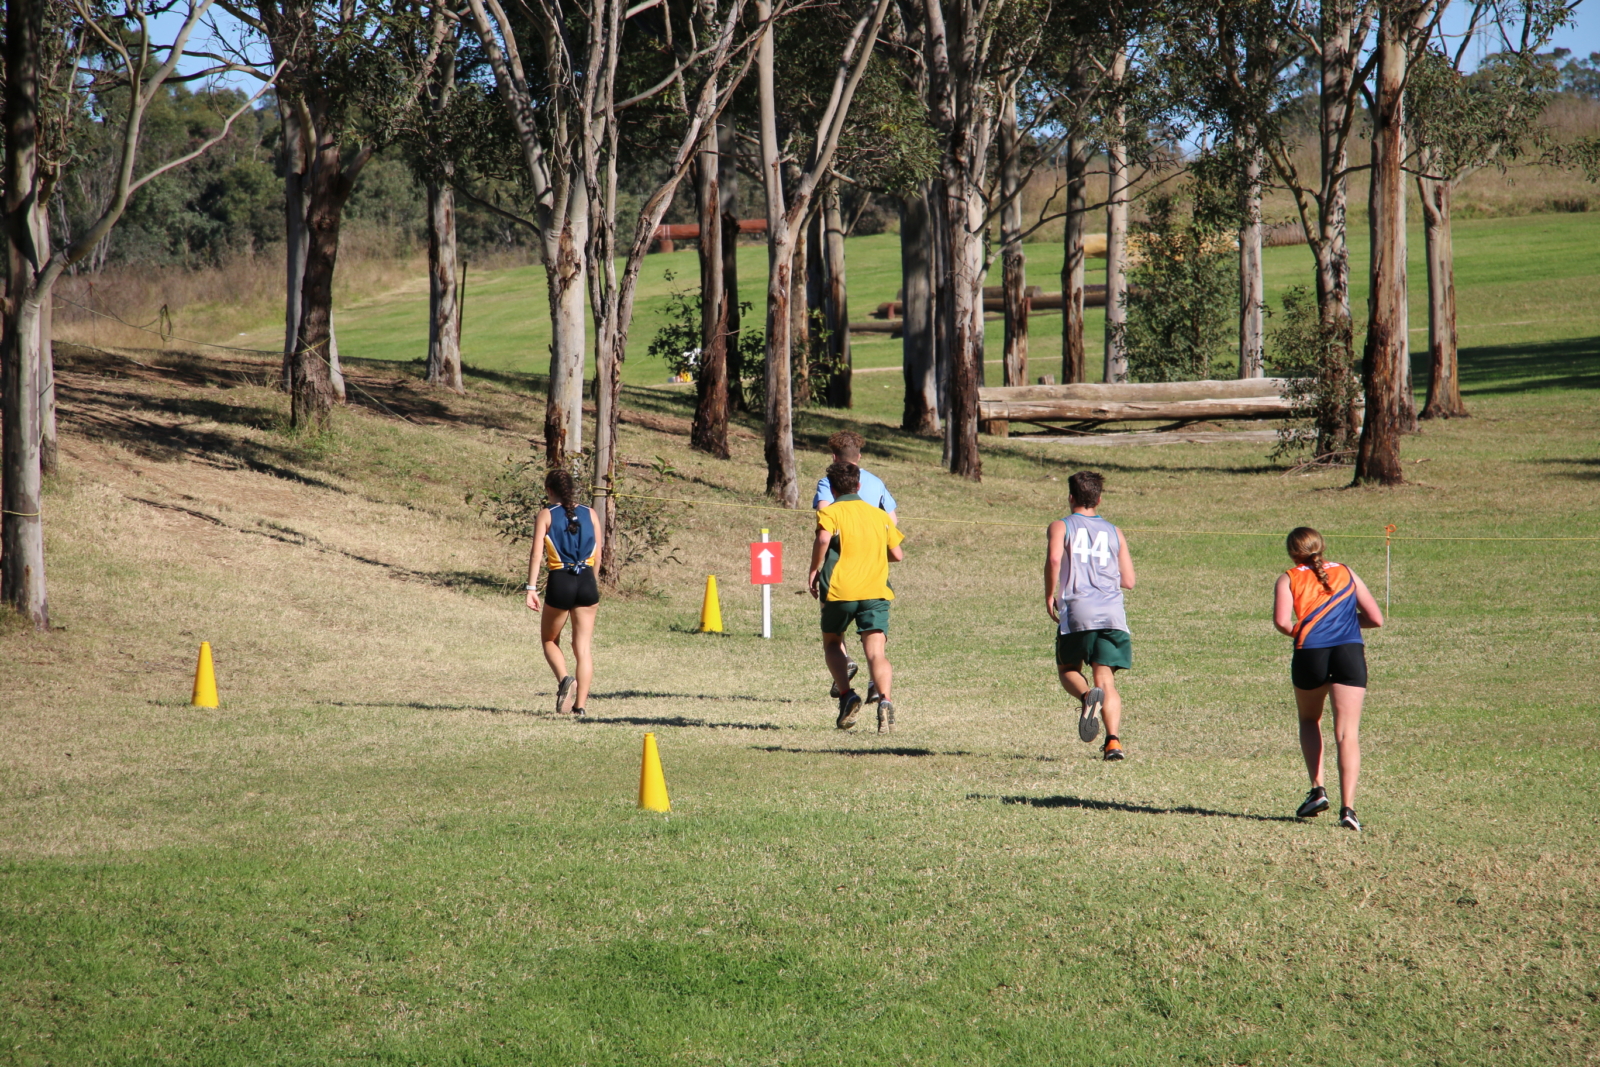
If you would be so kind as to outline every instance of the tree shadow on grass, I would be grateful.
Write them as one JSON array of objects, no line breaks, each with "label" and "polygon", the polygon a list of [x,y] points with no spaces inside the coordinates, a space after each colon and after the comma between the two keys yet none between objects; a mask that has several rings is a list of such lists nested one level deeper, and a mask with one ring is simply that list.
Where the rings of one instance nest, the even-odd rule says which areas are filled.
[{"label": "tree shadow on grass", "polygon": [[[1462,348],[1459,352],[1462,392],[1467,395],[1508,394],[1550,389],[1600,389],[1600,336],[1557,341]],[[1413,379],[1420,384],[1426,384],[1429,368],[1427,353],[1423,352],[1420,360],[1413,359]]]},{"label": "tree shadow on grass", "polygon": [[660,699],[714,701],[740,701],[756,703],[794,703],[794,698],[766,697],[738,694],[725,695],[674,693],[648,690],[626,689],[609,692],[595,692],[591,694],[595,699],[618,700],[647,699]]},{"label": "tree shadow on grass", "polygon": [[516,715],[558,721],[569,721],[579,725],[621,725],[766,731],[776,731],[784,729],[781,725],[769,723],[731,722],[717,722],[682,716],[606,716],[586,715],[578,717],[565,713],[535,710],[523,707],[509,707],[464,703],[439,703],[395,700],[391,701],[321,701],[328,706],[352,708],[402,708],[427,711],[474,711],[497,715]]},{"label": "tree shadow on grass", "polygon": [[1254,821],[1296,823],[1302,821],[1293,816],[1276,816],[1215,810],[1188,805],[1182,805],[1165,808],[1112,801],[1095,800],[1066,795],[1040,797],[1018,796],[1001,796],[973,793],[966,797],[970,800],[998,800],[1005,805],[1025,805],[1037,808],[1071,808],[1155,815],[1194,815],[1206,817],[1219,817]]},{"label": "tree shadow on grass", "polygon": [[1600,458],[1549,458],[1522,461],[1529,463],[1550,467],[1566,467],[1575,469],[1552,471],[1556,476],[1579,480],[1600,480]]},{"label": "tree shadow on grass", "polygon": [[947,756],[958,757],[975,755],[963,750],[942,752],[920,747],[883,746],[857,749],[815,749],[796,747],[774,746],[752,746],[756,750],[777,753],[832,755],[850,757],[873,756],[881,755],[915,757]]},{"label": "tree shadow on grass", "polygon": [[778,731],[784,729],[782,725],[763,722],[717,722],[683,716],[598,716],[586,715],[574,720],[581,724],[650,726],[684,728],[728,729],[758,731]]}]

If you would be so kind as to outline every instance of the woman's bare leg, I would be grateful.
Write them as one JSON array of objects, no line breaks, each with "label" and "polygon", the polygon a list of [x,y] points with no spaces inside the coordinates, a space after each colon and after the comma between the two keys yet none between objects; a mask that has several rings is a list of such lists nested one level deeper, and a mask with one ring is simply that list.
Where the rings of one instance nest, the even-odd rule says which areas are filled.
[{"label": "woman's bare leg", "polygon": [[1312,690],[1294,689],[1299,719],[1299,737],[1308,775],[1313,786],[1324,786],[1324,744],[1320,723],[1330,686],[1325,685]]},{"label": "woman's bare leg", "polygon": [[575,707],[583,708],[587,706],[593,672],[592,641],[597,617],[598,605],[576,607],[571,611],[573,625],[571,641],[576,665],[577,692]]},{"label": "woman's bare leg", "polygon": [[541,613],[541,633],[544,655],[558,682],[567,677],[565,660],[559,643],[569,612],[554,608],[546,602]]},{"label": "woman's bare leg", "polygon": [[1336,684],[1332,684],[1331,689],[1342,807],[1353,808],[1360,768],[1359,724],[1365,696],[1365,688]]}]

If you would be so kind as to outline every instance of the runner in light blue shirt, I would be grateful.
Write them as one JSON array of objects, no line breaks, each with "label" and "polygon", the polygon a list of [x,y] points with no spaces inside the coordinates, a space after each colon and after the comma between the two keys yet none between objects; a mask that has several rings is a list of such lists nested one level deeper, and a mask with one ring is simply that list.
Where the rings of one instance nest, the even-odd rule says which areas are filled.
[{"label": "runner in light blue shirt", "polygon": [[[863,501],[886,512],[897,522],[897,503],[881,479],[864,469],[859,471],[860,479],[859,495]],[[860,465],[860,454],[864,439],[854,431],[841,431],[828,438],[833,462]],[[834,503],[834,498],[826,473],[818,482],[813,502],[813,509],[820,509]]]}]

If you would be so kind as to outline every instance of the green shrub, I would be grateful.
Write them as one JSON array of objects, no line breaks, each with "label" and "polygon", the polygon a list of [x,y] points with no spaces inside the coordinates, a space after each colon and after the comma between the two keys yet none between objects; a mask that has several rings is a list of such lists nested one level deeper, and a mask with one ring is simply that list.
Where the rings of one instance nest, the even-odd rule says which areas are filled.
[{"label": "green shrub", "polygon": [[1238,281],[1233,240],[1220,221],[1198,199],[1184,212],[1177,196],[1164,194],[1151,198],[1147,221],[1137,224],[1129,244],[1136,263],[1127,273],[1128,289],[1123,298],[1127,321],[1119,327],[1132,381],[1163,382],[1209,378],[1212,360],[1229,353],[1234,342],[1238,309]]},{"label": "green shrub", "polygon": [[1283,313],[1268,338],[1267,363],[1272,375],[1290,380],[1283,393],[1294,404],[1291,415],[1278,430],[1279,440],[1272,457],[1300,456],[1309,451],[1313,462],[1328,463],[1341,461],[1355,448],[1357,439],[1357,406],[1363,386],[1355,361],[1348,328],[1322,322],[1315,300],[1304,286],[1296,286],[1283,295]]}]

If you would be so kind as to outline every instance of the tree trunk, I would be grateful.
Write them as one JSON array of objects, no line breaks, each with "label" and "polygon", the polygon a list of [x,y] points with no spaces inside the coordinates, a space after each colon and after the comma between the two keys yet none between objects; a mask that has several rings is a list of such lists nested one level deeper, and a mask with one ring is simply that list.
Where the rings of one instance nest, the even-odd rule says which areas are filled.
[{"label": "tree trunk", "polygon": [[697,400],[690,441],[691,447],[725,460],[730,457],[728,442],[729,392],[727,350],[727,325],[719,154],[717,130],[708,130],[698,154],[695,173],[700,236],[698,243],[701,290],[701,350],[697,380]]},{"label": "tree trunk", "polygon": [[[53,475],[59,471],[59,446],[56,395],[53,355],[53,285],[51,294],[41,302],[39,324],[40,426],[40,462],[42,475]],[[48,257],[52,248],[48,216],[48,209],[45,205],[37,213],[39,227],[38,246],[40,257]]]},{"label": "tree trunk", "polygon": [[1262,253],[1262,220],[1261,213],[1263,153],[1259,148],[1252,148],[1247,156],[1239,235],[1240,321],[1239,325],[1238,378],[1264,377],[1264,333],[1265,299]]},{"label": "tree trunk", "polygon": [[429,384],[442,386],[458,393],[464,393],[459,338],[458,273],[455,206],[452,187],[439,182],[431,182],[426,185],[430,292],[429,342],[427,358],[427,380]]},{"label": "tree trunk", "polygon": [[822,217],[825,290],[823,304],[824,318],[828,325],[827,352],[830,373],[826,382],[817,385],[823,392],[826,405],[833,408],[852,408],[852,373],[847,292],[845,237],[839,188],[836,181],[824,197]]},{"label": "tree trunk", "polygon": [[584,252],[589,236],[589,207],[582,174],[575,165],[558,188],[566,193],[551,213],[561,228],[543,239],[548,301],[553,325],[549,385],[545,415],[545,436],[547,461],[552,467],[563,464],[567,456],[582,451],[582,404],[585,357],[587,276]]},{"label": "tree trunk", "polygon": [[793,404],[798,407],[808,407],[812,401],[811,372],[817,353],[812,327],[814,319],[812,311],[820,306],[823,284],[821,275],[822,257],[817,251],[821,241],[821,212],[807,215],[797,228],[791,269],[790,322],[791,371],[793,378]]},{"label": "tree trunk", "polygon": [[6,10],[4,113],[4,231],[7,283],[0,332],[0,490],[0,599],[42,631],[49,627],[45,580],[40,443],[40,310],[53,294],[36,290],[43,250],[36,245],[40,213],[37,145],[39,114],[39,59],[43,26],[43,5],[37,0],[9,0]]},{"label": "tree trunk", "polygon": [[285,330],[281,384],[285,391],[291,391],[296,357],[296,339],[300,328],[301,301],[308,244],[307,216],[305,130],[301,106],[295,98],[279,98],[279,108],[282,127],[285,200],[286,267]]},{"label": "tree trunk", "polygon": [[1074,135],[1068,139],[1066,210],[1064,229],[1064,258],[1062,271],[1063,303],[1062,380],[1064,384],[1087,381],[1084,330],[1084,301],[1085,273],[1084,238],[1086,215],[1086,173],[1092,147],[1084,138]]},{"label": "tree trunk", "polygon": [[1369,315],[1363,366],[1366,405],[1364,422],[1356,459],[1355,483],[1400,484],[1403,480],[1399,454],[1399,437],[1403,429],[1400,400],[1404,379],[1406,304],[1405,157],[1403,98],[1407,69],[1407,45],[1398,22],[1387,8],[1380,10],[1372,148],[1372,174],[1369,198],[1371,241]]},{"label": "tree trunk", "polygon": [[739,342],[741,326],[737,255],[740,190],[737,152],[738,146],[736,130],[731,119],[726,116],[718,126],[718,173],[722,206],[721,245],[723,286],[722,308],[726,317],[724,350],[726,354],[728,406],[732,410],[748,412],[749,408],[743,389],[743,378],[746,372]]},{"label": "tree trunk", "polygon": [[1417,183],[1423,210],[1429,294],[1429,341],[1431,369],[1425,406],[1421,418],[1464,418],[1469,414],[1460,394],[1451,218],[1451,185],[1450,181],[1418,176]]},{"label": "tree trunk", "polygon": [[1346,117],[1354,101],[1354,64],[1359,61],[1359,53],[1352,50],[1354,0],[1325,0],[1321,7],[1320,24],[1321,43],[1319,104],[1321,184],[1320,237],[1322,246],[1317,257],[1318,300],[1324,324],[1350,320],[1347,226],[1347,144],[1342,133]]},{"label": "tree trunk", "polygon": [[[1119,103],[1111,113],[1111,129],[1118,135],[1107,144],[1108,186],[1106,217],[1107,222],[1104,382],[1112,383],[1126,382],[1128,378],[1128,364],[1123,333],[1126,321],[1124,298],[1126,290],[1126,250],[1129,210],[1128,206],[1129,176],[1126,147],[1123,139],[1126,123],[1125,109]],[[1113,81],[1120,83],[1126,72],[1127,55],[1119,52],[1112,65]]]},{"label": "tree trunk", "polygon": [[982,383],[984,351],[983,301],[984,259],[982,231],[985,205],[981,201],[981,190],[967,185],[965,170],[947,167],[946,196],[951,270],[950,279],[953,306],[951,350],[949,465],[951,472],[974,481],[981,481],[982,465],[978,447],[978,390]]},{"label": "tree trunk", "polygon": [[947,469],[951,463],[954,428],[950,418],[951,384],[954,342],[954,309],[947,186],[942,178],[930,184],[930,224],[933,230],[931,245],[932,263],[933,333],[932,337],[938,424],[944,438],[941,462]]},{"label": "tree trunk", "polygon": [[928,183],[924,183],[901,200],[900,250],[903,284],[902,360],[904,384],[902,429],[915,434],[932,435],[940,431],[936,369],[933,349],[934,327],[933,262]]},{"label": "tree trunk", "polygon": [[1017,127],[1015,91],[1008,93],[1003,103],[999,131],[1001,198],[1001,222],[1004,335],[1003,381],[1006,386],[1024,385],[1027,381],[1028,336],[1028,303],[1026,295],[1026,259],[1021,240],[1023,226],[1020,145]]},{"label": "tree trunk", "polygon": [[308,240],[302,283],[300,324],[293,351],[291,386],[292,424],[296,427],[320,428],[326,421],[337,398],[332,379],[330,348],[331,336],[331,291],[338,246],[338,211],[330,191],[324,192],[313,182],[307,219]]},{"label": "tree trunk", "polygon": [[[768,222],[769,275],[767,288],[764,452],[767,465],[767,492],[786,508],[799,506],[798,478],[792,428],[790,306],[795,235],[791,231],[783,193],[777,129],[774,48],[774,34],[770,28],[760,39],[757,60],[762,171],[764,176]],[[765,22],[772,17],[769,0],[757,0],[757,17]]]}]

